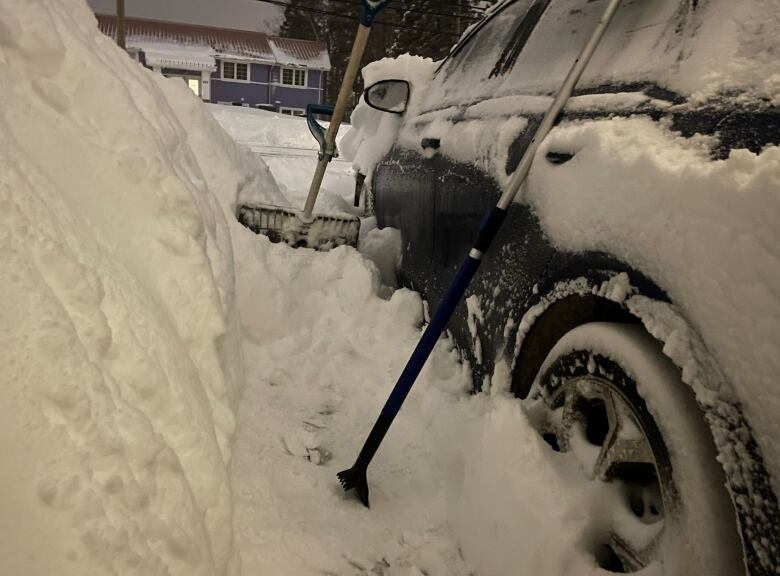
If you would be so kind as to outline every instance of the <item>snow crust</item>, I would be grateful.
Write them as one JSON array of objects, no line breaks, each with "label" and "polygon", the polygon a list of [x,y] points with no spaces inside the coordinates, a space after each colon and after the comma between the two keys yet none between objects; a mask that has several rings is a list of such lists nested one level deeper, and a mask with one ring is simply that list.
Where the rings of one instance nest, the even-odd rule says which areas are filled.
[{"label": "snow crust", "polygon": [[334,477],[337,471],[351,465],[390,388],[419,337],[423,311],[419,295],[406,290],[395,291],[387,301],[378,296],[378,271],[352,249],[343,247],[322,254],[273,244],[246,231],[235,230],[239,300],[247,305],[242,316],[248,387],[238,415],[240,423],[232,474],[236,498],[236,534],[245,574],[359,574],[374,571],[389,574],[468,574],[448,526],[447,513],[453,480],[449,466],[450,448],[436,439],[452,430],[452,419],[463,413],[456,406],[467,397],[468,375],[456,362],[457,356],[447,341],[439,346],[418,384],[421,394],[409,400],[370,471],[372,509],[368,510],[350,496],[345,496]]},{"label": "snow crust", "polygon": [[[263,163],[235,145],[184,86],[141,68],[98,31],[94,17],[84,2],[3,0],[0,12],[0,84],[5,88],[0,118],[0,316],[0,447],[4,460],[0,477],[0,554],[3,573],[79,575],[98,574],[229,574],[239,570],[232,537],[231,493],[228,476],[236,403],[245,378],[236,312],[232,247],[223,210],[213,193],[222,195],[226,209],[244,187],[256,185]],[[266,193],[282,195],[271,181],[264,183]]]}]

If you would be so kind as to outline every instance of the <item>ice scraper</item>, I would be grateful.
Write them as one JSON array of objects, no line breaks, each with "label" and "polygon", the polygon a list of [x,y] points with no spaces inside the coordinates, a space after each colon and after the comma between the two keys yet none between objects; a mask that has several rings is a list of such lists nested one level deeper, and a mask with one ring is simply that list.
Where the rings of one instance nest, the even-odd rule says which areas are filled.
[{"label": "ice scraper", "polygon": [[362,448],[353,467],[338,473],[338,478],[346,492],[354,488],[363,504],[369,507],[369,492],[367,480],[367,468],[436,343],[446,326],[456,306],[462,298],[484,255],[488,249],[506,215],[508,208],[516,197],[530,170],[535,153],[554,124],[601,39],[621,0],[610,0],[597,26],[574,62],[529,145],[526,149],[505,191],[494,208],[487,214],[480,227],[473,246],[461,265],[454,279],[407,363]]},{"label": "ice scraper", "polygon": [[[237,216],[240,222],[257,233],[266,235],[274,242],[284,241],[291,245],[309,247],[321,250],[344,244],[357,245],[360,225],[359,217],[343,215],[314,215],[313,210],[328,164],[336,154],[335,139],[349,99],[371,28],[378,13],[389,4],[390,0],[361,0],[360,21],[345,74],[341,84],[335,107],[310,104],[307,108],[307,118],[310,129],[320,145],[319,159],[304,208],[301,212],[280,206],[243,204],[238,207]],[[314,120],[317,114],[332,115],[327,131]]]}]

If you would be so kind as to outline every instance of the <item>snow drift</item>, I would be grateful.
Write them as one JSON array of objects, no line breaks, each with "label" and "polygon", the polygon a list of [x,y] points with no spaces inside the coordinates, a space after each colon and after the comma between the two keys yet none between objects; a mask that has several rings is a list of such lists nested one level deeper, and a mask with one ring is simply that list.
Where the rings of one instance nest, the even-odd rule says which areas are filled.
[{"label": "snow drift", "polygon": [[[242,189],[259,185],[265,167],[229,139],[186,87],[142,68],[98,32],[92,13],[82,0],[1,0],[0,8],[0,82],[4,96],[0,116],[0,252],[0,450],[4,457],[0,481],[0,560],[5,574],[227,574],[238,570],[233,544],[228,468],[235,406],[244,371],[237,329],[232,250],[224,213],[212,192],[221,192],[226,208]],[[282,196],[269,179],[264,180],[267,194]]]}]

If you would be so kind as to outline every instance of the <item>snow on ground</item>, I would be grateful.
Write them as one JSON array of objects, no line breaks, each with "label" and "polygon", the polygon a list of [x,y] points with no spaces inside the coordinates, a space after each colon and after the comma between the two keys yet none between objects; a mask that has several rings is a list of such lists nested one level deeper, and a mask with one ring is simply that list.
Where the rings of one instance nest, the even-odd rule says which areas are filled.
[{"label": "snow on ground", "polygon": [[[385,576],[541,574],[547,576],[598,573],[586,536],[591,513],[615,497],[599,483],[588,483],[576,461],[553,452],[532,429],[527,417],[499,377],[488,394],[469,396],[470,376],[447,340],[441,341],[369,470],[372,509],[341,491],[334,474],[351,465],[420,332],[424,306],[416,293],[380,287],[378,266],[386,268],[393,251],[374,236],[377,265],[347,246],[325,253],[273,244],[238,225],[233,218],[235,200],[244,196],[277,203],[302,202],[315,161],[303,121],[239,109],[204,107],[180,80],[165,80],[127,58],[98,32],[93,17],[81,0],[3,1],[0,13],[0,80],[7,89],[0,115],[0,372],[0,446],[5,460],[0,472],[0,567],[8,574],[205,574],[380,574]],[[347,167],[333,163],[323,205],[341,207],[353,194]],[[240,140],[253,145],[269,164],[232,142],[211,114],[231,131],[247,128]],[[657,564],[645,573],[663,573]]]},{"label": "snow on ground", "polygon": [[[207,108],[227,132],[238,142],[246,146],[263,159],[265,163],[273,172],[275,178],[286,197],[286,201],[275,203],[298,210],[303,208],[317,161],[318,144],[310,132],[305,118],[286,115],[243,107],[207,104]],[[316,204],[315,213],[339,213],[360,214],[353,206],[354,184],[350,162],[340,157],[335,157],[329,165]],[[349,127],[342,124],[336,142],[338,148],[342,136]],[[264,199],[247,197],[246,200],[262,201]],[[319,122],[327,128],[327,122]]]},{"label": "snow on ground", "polygon": [[[351,495],[344,494],[334,474],[350,466],[419,336],[423,310],[419,296],[406,290],[391,292],[380,285],[378,267],[387,267],[395,238],[386,231],[371,230],[366,245],[378,256],[375,264],[346,246],[326,253],[273,244],[232,223],[237,285],[248,387],[240,405],[232,474],[236,538],[244,574],[306,574],[413,576],[505,575],[523,568],[547,575],[595,573],[595,561],[581,541],[589,518],[578,510],[593,502],[577,495],[585,474],[566,459],[551,459],[551,450],[532,430],[520,406],[498,385],[494,397],[469,396],[470,376],[447,340],[440,343],[370,469],[371,509],[367,510]],[[266,113],[254,117],[268,119],[267,134],[261,122],[245,138],[255,137],[266,146],[296,141],[296,122]],[[224,127],[240,125],[246,110],[209,107]],[[273,173],[284,184],[289,172]]]},{"label": "snow on ground", "polygon": [[[592,547],[594,519],[607,526],[625,505],[614,486],[589,481],[578,460],[553,452],[532,428],[524,411],[508,392],[508,383],[498,377],[490,395],[469,396],[469,369],[459,364],[447,341],[441,342],[369,470],[372,509],[366,510],[352,495],[344,495],[335,479],[336,472],[351,465],[418,337],[423,307],[417,295],[402,289],[383,300],[378,267],[385,267],[392,254],[375,246],[392,245],[392,235],[368,243],[379,261],[372,263],[349,247],[323,253],[272,244],[233,223],[238,295],[247,372],[247,389],[240,407],[232,474],[235,497],[235,531],[244,574],[305,574],[460,575],[501,576],[514,573],[533,573],[547,576],[598,574]],[[685,551],[666,558],[667,563],[684,562],[695,546],[681,539]],[[679,565],[669,572],[656,563],[644,573],[660,575],[687,570]]]},{"label": "snow on ground", "polygon": [[[507,435],[522,431],[523,416],[514,402],[503,402],[508,416],[484,420],[486,399],[468,397],[468,374],[443,341],[370,470],[373,508],[369,511],[341,492],[334,473],[351,463],[418,334],[423,310],[418,296],[405,290],[380,299],[376,268],[352,248],[322,254],[275,245],[246,231],[231,219],[236,198],[246,193],[277,202],[287,201],[261,160],[234,144],[182,82],[162,79],[127,58],[99,33],[87,6],[76,0],[33,3],[5,0],[0,16],[0,77],[7,90],[0,116],[0,250],[0,375],[0,446],[5,460],[0,472],[0,565],[4,574],[83,576],[93,574],[240,574],[276,574],[468,574],[484,554],[463,558],[457,518],[479,535],[465,544],[487,546],[495,538],[506,538],[506,554],[490,549],[487,558],[510,562],[523,524],[476,513],[517,503],[498,496],[484,499],[482,473],[510,484],[502,456],[516,444],[485,452],[497,429]],[[547,470],[545,446],[534,435],[528,445],[530,469]]]},{"label": "snow on ground", "polygon": [[244,231],[236,231],[239,297],[246,305],[241,319],[249,385],[239,411],[240,431],[237,437],[233,473],[237,540],[245,574],[316,574],[409,573],[413,565],[432,574],[467,574],[446,524],[449,486],[458,478],[437,473],[447,466],[450,450],[437,450],[431,439],[441,437],[464,400],[467,378],[446,345],[441,346],[419,386],[428,392],[412,401],[388,437],[387,447],[371,471],[373,507],[370,511],[342,492],[334,474],[352,463],[386,395],[418,337],[423,308],[417,295],[402,289],[385,301],[377,296],[377,271],[352,249],[343,248],[323,254],[275,245]]}]

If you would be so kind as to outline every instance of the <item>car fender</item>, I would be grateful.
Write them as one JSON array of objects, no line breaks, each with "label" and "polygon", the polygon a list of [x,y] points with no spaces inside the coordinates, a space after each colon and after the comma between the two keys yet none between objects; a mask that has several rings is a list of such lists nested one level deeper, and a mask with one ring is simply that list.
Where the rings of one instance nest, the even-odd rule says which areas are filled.
[{"label": "car fender", "polygon": [[568,261],[560,268],[548,271],[544,284],[537,285],[519,321],[511,321],[503,356],[511,370],[511,391],[519,399],[526,396],[546,356],[562,335],[579,325],[599,321],[642,324],[649,334],[661,342],[664,354],[681,370],[682,381],[691,388],[708,426],[726,476],[728,489],[737,514],[749,575],[771,574],[780,563],[780,508],[761,454],[748,422],[717,362],[685,315],[651,279],[604,254],[589,254]]}]

